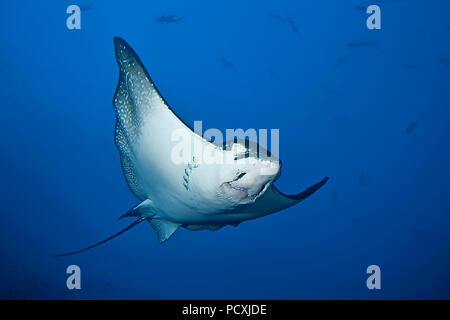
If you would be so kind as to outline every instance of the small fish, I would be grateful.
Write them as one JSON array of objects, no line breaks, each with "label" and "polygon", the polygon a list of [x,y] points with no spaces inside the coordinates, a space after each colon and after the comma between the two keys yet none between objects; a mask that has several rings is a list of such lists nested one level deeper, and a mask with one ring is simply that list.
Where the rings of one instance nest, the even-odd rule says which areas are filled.
[{"label": "small fish", "polygon": [[358,177],[358,180],[361,186],[368,187],[370,187],[370,183],[368,178],[362,171]]},{"label": "small fish", "polygon": [[437,57],[436,59],[443,64],[450,66],[450,60],[446,58],[442,57]]},{"label": "small fish", "polygon": [[361,217],[356,217],[352,218],[352,222],[351,220],[353,226],[356,227],[361,227],[365,225],[366,225],[367,221],[365,218],[360,216]]},{"label": "small fish", "polygon": [[325,93],[331,93],[333,92],[328,85],[328,83],[327,85],[324,81],[321,85],[322,88]]},{"label": "small fish", "polygon": [[410,123],[407,127],[405,131],[405,132],[408,136],[410,134],[417,129],[418,126],[421,119],[421,117],[418,118]]},{"label": "small fish", "polygon": [[293,32],[299,37],[301,37],[301,34],[294,20],[289,16],[284,17],[280,15],[272,13],[268,13],[269,17],[279,22],[288,24]]},{"label": "small fish", "polygon": [[14,264],[11,268],[12,271],[14,272],[18,271],[19,267],[19,265],[18,264]]},{"label": "small fish", "polygon": [[336,115],[332,117],[330,122],[331,122],[332,125],[338,125],[344,122],[347,118],[345,115]]},{"label": "small fish", "polygon": [[224,58],[221,58],[221,61],[225,68],[226,68],[232,71],[237,71],[237,70],[232,63]]},{"label": "small fish", "polygon": [[301,37],[301,35],[296,24],[292,18],[288,16],[287,19],[292,31],[299,37]]},{"label": "small fish", "polygon": [[82,5],[79,6],[80,10],[83,11],[89,11],[95,8],[93,2],[89,2],[89,3]]},{"label": "small fish", "polygon": [[277,14],[273,13],[270,13],[269,11],[268,16],[277,21],[284,23],[286,23],[286,22],[285,18]]},{"label": "small fish", "polygon": [[359,11],[366,12],[367,8],[363,6],[357,5],[353,6],[354,9]]},{"label": "small fish", "polygon": [[410,70],[413,70],[418,68],[418,65],[413,63],[407,63],[409,64],[405,64],[405,67]]},{"label": "small fish", "polygon": [[375,48],[375,49],[379,49],[377,47],[377,41],[375,40],[371,40],[373,41],[367,41],[355,42],[351,42],[347,44],[347,47],[350,48],[359,48],[371,46]]},{"label": "small fish", "polygon": [[408,230],[408,232],[411,236],[416,237],[422,237],[426,234],[426,230],[422,228],[412,228]]},{"label": "small fish", "polygon": [[271,68],[270,67],[269,72],[270,74],[273,78],[278,79],[279,79],[278,73],[273,69]]},{"label": "small fish", "polygon": [[339,57],[335,62],[335,66],[341,65],[342,64],[346,61],[348,57],[346,56],[341,56],[343,57]]},{"label": "small fish", "polygon": [[162,16],[155,18],[155,21],[162,23],[173,23],[178,22],[184,19],[184,17],[178,17],[174,14],[172,14],[170,15]]}]

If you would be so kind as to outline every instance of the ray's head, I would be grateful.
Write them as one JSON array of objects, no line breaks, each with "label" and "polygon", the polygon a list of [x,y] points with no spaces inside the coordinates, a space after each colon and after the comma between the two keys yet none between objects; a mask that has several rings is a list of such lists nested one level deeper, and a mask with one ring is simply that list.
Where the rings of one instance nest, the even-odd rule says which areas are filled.
[{"label": "ray's head", "polygon": [[267,189],[281,174],[281,161],[265,149],[255,143],[239,141],[227,146],[227,151],[232,159],[224,167],[222,174],[219,192],[222,197],[235,204],[243,204],[252,203],[262,195]]}]

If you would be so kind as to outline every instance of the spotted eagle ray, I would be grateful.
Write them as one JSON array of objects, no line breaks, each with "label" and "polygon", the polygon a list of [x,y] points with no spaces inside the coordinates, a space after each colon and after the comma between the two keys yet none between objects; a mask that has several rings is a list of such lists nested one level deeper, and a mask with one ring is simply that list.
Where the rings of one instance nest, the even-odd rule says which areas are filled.
[{"label": "spotted eagle ray", "polygon": [[[148,221],[155,231],[160,243],[167,241],[180,226],[189,230],[217,230],[228,225],[237,226],[242,222],[271,214],[295,205],[310,196],[327,182],[327,177],[298,194],[286,195],[279,191],[273,184],[281,176],[281,161],[256,143],[236,139],[221,145],[211,142],[195,132],[182,121],[172,110],[160,94],[136,53],[122,38],[114,37],[114,44],[116,58],[120,72],[118,84],[113,99],[113,107],[116,115],[115,144],[119,151],[122,170],[130,190],[141,202],[118,218],[137,217],[135,221],[123,230],[104,240],[81,250],[55,255],[56,257],[83,252],[106,242],[144,221]],[[201,147],[202,152],[227,161],[211,162],[201,161],[196,152],[188,161],[174,161],[173,153],[179,144],[174,138],[174,133],[189,139],[191,143]]]}]

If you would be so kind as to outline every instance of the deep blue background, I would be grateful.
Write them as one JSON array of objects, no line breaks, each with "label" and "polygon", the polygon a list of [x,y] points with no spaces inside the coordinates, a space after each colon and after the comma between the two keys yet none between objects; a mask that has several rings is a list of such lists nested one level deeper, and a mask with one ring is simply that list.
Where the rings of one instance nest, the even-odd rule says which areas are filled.
[{"label": "deep blue background", "polygon": [[[436,57],[450,58],[449,1],[206,1],[94,1],[82,15],[82,30],[70,31],[65,26],[67,1],[4,1],[0,16],[1,109],[0,298],[148,298],[152,299],[185,298],[358,298],[450,298],[450,150],[449,146],[450,66]],[[125,184],[113,138],[115,118],[111,104],[118,77],[112,40],[115,35],[123,37],[136,50],[167,101],[188,125],[201,119],[205,128],[279,128],[284,173],[276,185],[286,193],[298,192],[327,175],[331,179],[326,186],[302,204],[279,213],[218,231],[191,232],[181,228],[168,242],[160,246],[150,225],[144,223],[108,244],[83,254],[55,259],[50,255],[89,245],[123,228],[130,221],[116,222],[116,218],[138,203]],[[382,31],[365,28],[366,13],[355,9],[354,5],[380,4],[382,13]],[[67,291],[65,268],[70,264],[82,267],[82,290]],[[369,291],[366,287],[366,268],[373,263],[382,267],[381,291]],[[268,17],[269,12],[293,18],[302,34],[299,38],[288,25]],[[153,19],[171,13],[186,17],[181,22],[162,25]],[[349,48],[347,43],[376,40],[377,47]],[[221,57],[231,61],[238,71],[234,72],[223,67]],[[404,130],[419,117],[418,127],[408,135]],[[279,74],[279,80],[269,75],[271,67]]]}]

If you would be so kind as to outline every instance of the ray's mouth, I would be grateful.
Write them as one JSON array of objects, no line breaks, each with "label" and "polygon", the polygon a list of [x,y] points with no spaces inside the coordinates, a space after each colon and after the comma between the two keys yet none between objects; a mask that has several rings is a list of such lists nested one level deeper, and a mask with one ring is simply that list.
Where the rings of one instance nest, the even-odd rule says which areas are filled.
[{"label": "ray's mouth", "polygon": [[252,201],[254,201],[262,195],[266,190],[270,184],[270,182],[268,182],[262,185],[258,192],[254,194],[249,194],[249,190],[246,188],[241,187],[231,184],[236,180],[232,180],[234,181],[225,182],[229,188],[240,192],[245,193],[245,197],[251,200]]},{"label": "ray's mouth", "polygon": [[266,190],[270,184],[270,182],[268,182],[262,186],[258,192],[254,197],[255,197],[255,199],[259,198]]}]

